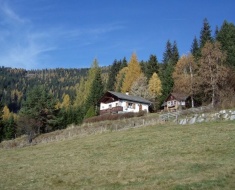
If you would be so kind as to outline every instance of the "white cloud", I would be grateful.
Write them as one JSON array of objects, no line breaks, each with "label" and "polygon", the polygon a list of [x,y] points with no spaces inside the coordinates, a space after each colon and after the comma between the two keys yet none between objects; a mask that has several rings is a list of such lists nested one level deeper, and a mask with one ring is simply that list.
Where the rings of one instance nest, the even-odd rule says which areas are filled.
[{"label": "white cloud", "polygon": [[0,64],[7,67],[31,69],[38,67],[43,58],[43,54],[47,52],[56,49],[47,41],[48,36],[46,33],[42,33],[32,30],[33,26],[29,19],[25,19],[20,16],[14,11],[10,7],[5,1],[0,1],[1,8],[0,9],[0,17],[2,21],[1,23],[2,27],[0,29],[0,49],[2,50],[0,53]]},{"label": "white cloud", "polygon": [[22,24],[28,21],[27,19],[22,18],[13,11],[8,5],[6,1],[0,1],[0,8],[1,12],[4,16],[5,21],[7,22],[11,22],[15,24]]},{"label": "white cloud", "polygon": [[[71,29],[62,25],[62,28],[51,24],[50,28],[38,26],[34,21],[29,19],[30,18],[25,18],[20,15],[5,1],[0,1],[0,65],[8,67],[30,69],[41,68],[49,63],[54,65],[53,60],[57,60],[61,55],[61,50],[68,49],[70,54],[75,48],[78,48],[74,54],[77,54],[78,49],[84,47],[88,47],[95,43],[96,43],[109,33],[123,28],[122,24],[118,23],[113,23],[105,25],[100,25],[96,27],[90,27],[76,28]],[[60,49],[60,54],[53,54],[58,57],[52,57],[51,51],[56,51]],[[65,60],[60,60],[60,62],[67,61]],[[65,57],[71,55],[62,55]]]}]

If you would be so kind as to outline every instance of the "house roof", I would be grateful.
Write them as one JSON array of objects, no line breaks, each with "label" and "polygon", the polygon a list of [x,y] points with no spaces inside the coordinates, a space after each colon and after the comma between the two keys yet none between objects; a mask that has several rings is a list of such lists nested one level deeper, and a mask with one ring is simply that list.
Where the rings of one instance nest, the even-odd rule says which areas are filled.
[{"label": "house roof", "polygon": [[185,94],[179,93],[170,93],[165,100],[161,106],[163,107],[167,105],[167,103],[166,102],[171,95],[177,100],[180,101],[184,101],[189,97],[191,96]]},{"label": "house roof", "polygon": [[104,96],[108,93],[109,93],[118,98],[118,99],[131,101],[136,102],[148,104],[151,104],[151,102],[141,97],[134,96],[121,93],[112,91],[107,91],[109,92],[106,92]]},{"label": "house roof", "polygon": [[169,95],[172,95],[176,100],[185,101],[189,96],[189,95],[178,93],[172,93]]}]

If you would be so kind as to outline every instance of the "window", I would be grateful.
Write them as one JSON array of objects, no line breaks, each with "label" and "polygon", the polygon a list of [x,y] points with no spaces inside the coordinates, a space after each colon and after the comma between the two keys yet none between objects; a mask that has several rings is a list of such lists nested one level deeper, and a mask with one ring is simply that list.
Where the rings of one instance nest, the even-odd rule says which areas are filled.
[{"label": "window", "polygon": [[167,101],[167,105],[169,106],[172,106],[177,105],[177,101],[175,100],[170,100],[172,101]]}]

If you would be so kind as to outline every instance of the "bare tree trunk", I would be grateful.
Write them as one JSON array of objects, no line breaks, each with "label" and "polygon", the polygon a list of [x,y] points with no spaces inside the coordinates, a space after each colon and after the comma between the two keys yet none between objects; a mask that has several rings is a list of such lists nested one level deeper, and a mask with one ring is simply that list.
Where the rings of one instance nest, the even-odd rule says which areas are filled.
[{"label": "bare tree trunk", "polygon": [[192,108],[194,108],[194,104],[193,95],[193,76],[192,69],[192,65],[191,64],[193,63],[190,62],[190,69],[191,83],[191,104]]},{"label": "bare tree trunk", "polygon": [[215,103],[215,85],[213,83],[212,88],[212,107],[214,107]]},{"label": "bare tree trunk", "polygon": [[193,95],[191,95],[191,103],[193,109],[194,107],[194,102]]}]

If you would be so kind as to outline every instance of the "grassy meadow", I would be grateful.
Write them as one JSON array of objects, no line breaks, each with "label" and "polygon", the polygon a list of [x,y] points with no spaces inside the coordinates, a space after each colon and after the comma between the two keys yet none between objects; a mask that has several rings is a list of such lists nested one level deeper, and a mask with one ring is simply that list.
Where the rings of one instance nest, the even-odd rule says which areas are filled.
[{"label": "grassy meadow", "polygon": [[131,129],[127,130],[108,132],[56,142],[54,142],[21,148],[9,149],[0,149],[0,190],[18,189],[99,189],[168,189],[177,190],[200,189],[235,189],[235,121],[221,122],[205,123],[184,126],[168,124]]}]

